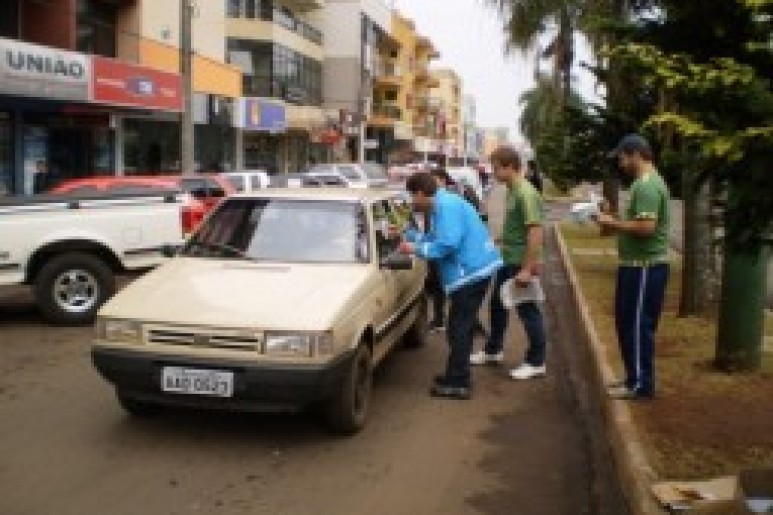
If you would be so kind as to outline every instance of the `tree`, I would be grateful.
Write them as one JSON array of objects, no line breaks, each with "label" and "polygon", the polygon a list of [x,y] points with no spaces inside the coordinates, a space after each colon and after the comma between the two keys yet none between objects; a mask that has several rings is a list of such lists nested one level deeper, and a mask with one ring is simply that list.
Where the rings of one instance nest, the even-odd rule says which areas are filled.
[{"label": "tree", "polygon": [[661,27],[662,32],[672,30],[681,52],[650,44],[628,43],[613,50],[616,56],[639,67],[644,84],[664,91],[676,102],[650,116],[644,126],[653,130],[668,129],[683,146],[692,150],[692,167],[684,172],[691,174],[693,184],[699,185],[710,179],[723,183],[728,190],[724,220],[725,229],[721,301],[716,356],[717,367],[727,370],[747,370],[757,368],[761,361],[767,242],[773,223],[773,208],[769,200],[769,192],[773,190],[773,174],[769,174],[769,164],[773,159],[773,97],[770,81],[770,71],[773,67],[770,39],[773,3],[769,0],[714,0],[709,5],[701,4],[700,9],[712,13],[708,16],[693,12],[681,18],[678,14],[688,14],[690,6],[681,4],[670,9],[677,27]]}]

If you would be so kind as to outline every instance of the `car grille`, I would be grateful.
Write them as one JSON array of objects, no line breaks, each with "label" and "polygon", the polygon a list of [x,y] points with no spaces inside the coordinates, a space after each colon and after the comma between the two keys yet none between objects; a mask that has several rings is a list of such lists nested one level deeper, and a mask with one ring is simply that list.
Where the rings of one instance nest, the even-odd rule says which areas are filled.
[{"label": "car grille", "polygon": [[206,331],[197,329],[181,328],[149,328],[146,332],[146,341],[153,344],[235,350],[260,352],[262,343],[262,337],[239,334],[234,331]]}]

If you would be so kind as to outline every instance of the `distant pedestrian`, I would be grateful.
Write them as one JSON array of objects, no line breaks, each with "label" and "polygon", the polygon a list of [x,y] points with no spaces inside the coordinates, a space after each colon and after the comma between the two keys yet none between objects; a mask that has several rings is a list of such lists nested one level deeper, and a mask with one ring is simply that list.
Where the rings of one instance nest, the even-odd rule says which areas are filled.
[{"label": "distant pedestrian", "polygon": [[617,233],[620,264],[617,275],[615,310],[617,334],[626,374],[624,380],[609,386],[609,396],[620,399],[649,399],[655,394],[654,353],[655,335],[662,310],[669,273],[668,255],[670,220],[670,195],[667,185],[654,166],[652,150],[647,140],[640,135],[631,134],[624,137],[612,153],[617,159],[622,170],[636,179],[630,189],[629,203],[621,220],[610,214],[600,214],[596,220],[602,229]]},{"label": "distant pedestrian", "polygon": [[412,198],[414,209],[426,213],[430,221],[429,232],[423,233],[413,230],[406,231],[399,251],[408,254],[413,254],[422,259],[433,261],[437,264],[444,290],[450,298],[447,338],[450,350],[445,372],[436,378],[430,392],[434,397],[468,399],[471,394],[470,354],[472,350],[474,325],[491,277],[503,264],[500,254],[490,236],[488,230],[473,207],[459,196],[440,188],[430,173],[418,172],[408,179],[406,187]]},{"label": "distant pedestrian", "polygon": [[[508,322],[509,314],[502,302],[500,291],[504,283],[511,279],[520,287],[528,287],[533,279],[539,274],[542,260],[544,211],[542,197],[525,176],[525,166],[516,150],[508,145],[495,149],[490,158],[496,179],[506,185],[508,190],[504,225],[501,246],[505,266],[497,272],[490,303],[490,335],[484,349],[472,355],[469,359],[473,365],[500,364],[504,359],[504,343]],[[516,307],[527,337],[528,346],[524,362],[509,373],[513,379],[524,380],[544,376],[546,372],[546,336],[542,312],[536,302],[523,302]]]}]

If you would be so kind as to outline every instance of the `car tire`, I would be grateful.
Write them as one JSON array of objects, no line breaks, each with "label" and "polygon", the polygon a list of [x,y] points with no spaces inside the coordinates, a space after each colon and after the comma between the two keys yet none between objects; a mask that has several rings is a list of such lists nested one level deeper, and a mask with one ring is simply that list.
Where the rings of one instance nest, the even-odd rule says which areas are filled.
[{"label": "car tire", "polygon": [[106,263],[96,256],[84,253],[73,252],[54,256],[44,264],[35,279],[34,291],[37,304],[44,318],[50,322],[65,325],[82,325],[92,323],[98,310],[115,292],[115,280],[112,270]]},{"label": "car tire", "polygon": [[403,343],[406,348],[415,349],[420,348],[425,345],[428,339],[429,332],[428,309],[428,301],[426,295],[422,293],[418,301],[418,312],[415,321],[408,329],[403,338]]},{"label": "car tire", "polygon": [[118,390],[116,393],[119,403],[123,409],[133,417],[145,419],[157,416],[160,412],[160,407],[157,405],[149,402],[141,401],[126,394]]},{"label": "car tire", "polygon": [[373,367],[371,351],[367,345],[362,342],[357,349],[351,359],[350,364],[339,391],[327,402],[326,411],[328,424],[333,431],[344,434],[354,434],[363,428],[366,422],[370,406],[373,380]]}]

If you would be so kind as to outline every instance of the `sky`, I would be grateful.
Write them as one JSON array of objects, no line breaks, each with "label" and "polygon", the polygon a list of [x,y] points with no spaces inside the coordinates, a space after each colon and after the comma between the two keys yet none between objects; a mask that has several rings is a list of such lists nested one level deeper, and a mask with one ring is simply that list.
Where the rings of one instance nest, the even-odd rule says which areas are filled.
[{"label": "sky", "polygon": [[[513,143],[519,143],[521,139],[518,123],[521,110],[517,102],[521,94],[532,87],[535,67],[534,51],[525,55],[517,50],[505,56],[505,38],[502,27],[502,21],[497,10],[486,5],[484,0],[393,0],[394,6],[401,12],[414,20],[418,31],[433,40],[441,55],[435,66],[452,67],[462,76],[464,93],[473,95],[477,100],[478,124],[482,127],[509,127]],[[593,80],[577,70],[579,90],[587,97],[593,95]],[[577,61],[589,59],[587,46],[581,40],[577,50]],[[543,61],[542,68],[547,68],[549,63]]]}]

